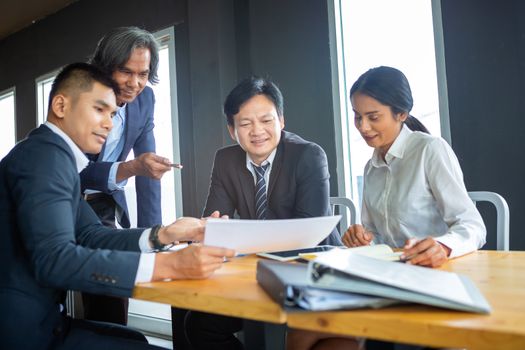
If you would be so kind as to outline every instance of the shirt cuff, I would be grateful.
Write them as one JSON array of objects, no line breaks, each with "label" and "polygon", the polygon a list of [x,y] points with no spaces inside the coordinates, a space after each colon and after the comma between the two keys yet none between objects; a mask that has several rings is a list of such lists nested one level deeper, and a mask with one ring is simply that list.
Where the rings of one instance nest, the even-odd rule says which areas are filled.
[{"label": "shirt cuff", "polygon": [[151,246],[149,241],[149,237],[151,230],[151,228],[149,228],[144,230],[139,239],[139,248],[141,252],[152,252],[153,250],[152,246]]},{"label": "shirt cuff", "polygon": [[148,253],[141,253],[139,263],[135,280],[135,284],[139,283],[148,282],[152,280],[156,254]]},{"label": "shirt cuff", "polygon": [[118,168],[118,166],[123,162],[114,162],[111,167],[110,170],[108,178],[108,189],[111,191],[121,190],[122,191],[127,183],[127,179],[124,180],[118,183],[117,184],[116,179]]},{"label": "shirt cuff", "polygon": [[435,238],[436,241],[446,246],[451,249],[450,254],[448,258],[455,258],[469,253],[477,249],[475,248],[471,249],[469,242],[466,240],[461,238],[456,235],[450,234],[446,234]]}]

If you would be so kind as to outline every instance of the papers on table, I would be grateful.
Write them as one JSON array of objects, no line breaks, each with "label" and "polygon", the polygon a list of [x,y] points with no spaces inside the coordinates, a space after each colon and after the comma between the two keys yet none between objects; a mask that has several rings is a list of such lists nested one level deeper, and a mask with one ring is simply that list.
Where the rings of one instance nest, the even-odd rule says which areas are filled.
[{"label": "papers on table", "polygon": [[247,254],[261,252],[267,252],[287,250],[307,248],[312,247],[318,244],[330,234],[340,220],[341,216],[328,216],[296,219],[276,220],[266,220],[208,219],[206,224],[204,244],[206,245],[224,247],[233,249],[239,254]]},{"label": "papers on table", "polygon": [[310,285],[319,288],[372,295],[460,310],[484,313],[490,312],[490,306],[479,291],[468,277],[449,272],[401,263],[391,262],[380,260],[354,253],[349,249],[334,249],[319,257],[309,263]]},{"label": "papers on table", "polygon": [[[350,248],[342,248],[348,250],[354,253],[382,260],[391,261],[399,261],[400,257],[403,252],[394,252],[391,247],[385,244],[376,244],[372,245]],[[329,253],[330,249],[326,249],[323,251],[298,253],[299,257],[306,260],[313,260]]]}]

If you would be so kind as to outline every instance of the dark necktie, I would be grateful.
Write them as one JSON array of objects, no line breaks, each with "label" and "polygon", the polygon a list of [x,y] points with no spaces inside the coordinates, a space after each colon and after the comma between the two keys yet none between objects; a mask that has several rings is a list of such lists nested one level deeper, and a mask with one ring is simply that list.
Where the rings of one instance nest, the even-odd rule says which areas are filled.
[{"label": "dark necktie", "polygon": [[262,166],[257,166],[253,165],[256,175],[255,196],[256,219],[261,220],[266,220],[267,200],[265,174],[268,167],[269,167],[269,163]]}]

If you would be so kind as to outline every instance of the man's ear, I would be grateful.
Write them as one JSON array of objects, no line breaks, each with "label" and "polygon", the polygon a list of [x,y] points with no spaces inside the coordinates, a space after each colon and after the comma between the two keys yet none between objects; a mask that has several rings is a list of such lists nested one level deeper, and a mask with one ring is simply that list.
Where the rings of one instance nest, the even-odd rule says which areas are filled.
[{"label": "man's ear", "polygon": [[53,98],[51,102],[51,109],[53,113],[57,118],[62,119],[64,118],[69,102],[69,100],[65,95],[61,94],[56,94]]},{"label": "man's ear", "polygon": [[283,115],[279,117],[280,127],[281,130],[284,129],[285,126],[284,115]]},{"label": "man's ear", "polygon": [[238,142],[235,131],[235,127],[230,125],[227,126],[231,139],[232,137],[232,140]]}]

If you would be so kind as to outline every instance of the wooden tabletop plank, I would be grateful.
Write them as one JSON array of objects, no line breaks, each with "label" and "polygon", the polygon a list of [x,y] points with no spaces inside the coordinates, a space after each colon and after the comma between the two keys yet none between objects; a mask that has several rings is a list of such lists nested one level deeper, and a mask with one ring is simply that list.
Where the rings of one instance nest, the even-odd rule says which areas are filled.
[{"label": "wooden tabletop plank", "polygon": [[235,258],[227,262],[208,279],[202,280],[182,280],[165,282],[143,283],[136,286],[134,290],[133,298],[169,304],[176,307],[213,313],[273,323],[286,323],[286,313],[260,288],[255,279],[257,257],[253,256]]},{"label": "wooden tabletop plank", "polygon": [[340,334],[368,337],[378,339],[440,347],[466,347],[474,349],[525,349],[525,252],[503,252],[481,251],[448,262],[442,269],[467,275],[473,280],[494,309],[490,315],[483,315],[445,310],[437,308],[412,305],[397,306],[378,310],[364,310],[298,314],[288,314],[288,327]]}]

